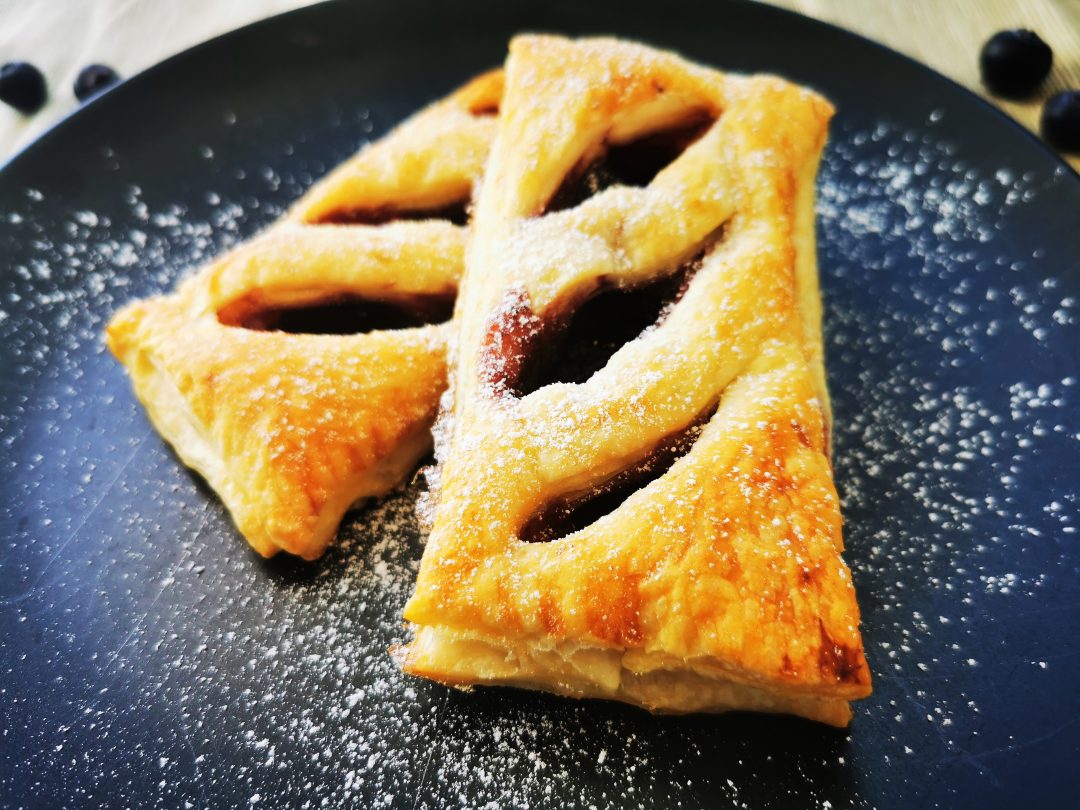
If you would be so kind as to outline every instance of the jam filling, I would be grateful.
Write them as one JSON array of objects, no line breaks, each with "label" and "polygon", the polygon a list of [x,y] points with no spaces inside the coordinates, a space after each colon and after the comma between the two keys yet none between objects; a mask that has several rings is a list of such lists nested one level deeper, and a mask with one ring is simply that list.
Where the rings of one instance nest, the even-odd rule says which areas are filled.
[{"label": "jam filling", "polygon": [[557,498],[547,503],[526,523],[519,534],[521,540],[528,542],[551,542],[583,529],[614,511],[631,496],[668,472],[677,460],[688,453],[717,409],[715,403],[695,419],[688,427],[666,437],[642,460],[616,474],[591,492],[568,497]]},{"label": "jam filling", "polygon": [[553,383],[583,383],[604,367],[618,350],[650,329],[660,325],[685,293],[705,257],[722,235],[722,228],[706,239],[701,250],[671,273],[641,286],[619,289],[602,277],[591,294],[575,307],[567,303],[553,307],[541,317],[533,310],[526,294],[518,290],[512,291],[497,316],[489,322],[482,350],[481,378],[494,394],[522,397]]},{"label": "jam filling", "polygon": [[276,331],[294,334],[347,335],[374,331],[410,328],[445,322],[451,318],[454,302],[453,296],[439,295],[420,295],[399,301],[373,300],[347,293],[308,303],[284,306],[277,306],[248,298],[235,302],[219,312],[219,321],[224,325],[262,331]]},{"label": "jam filling", "polygon": [[547,338],[524,361],[515,389],[523,396],[552,383],[583,383],[604,367],[618,350],[650,328],[660,324],[671,307],[684,293],[696,266],[689,264],[682,267],[674,274],[637,288],[622,289],[610,287],[602,280],[595,293],[572,312],[550,319],[546,326]]},{"label": "jam filling", "polygon": [[444,220],[458,226],[466,226],[469,221],[469,200],[465,199],[440,207],[432,208],[400,209],[389,205],[370,208],[352,208],[329,212],[312,221],[311,224],[370,225],[381,225],[399,221]]},{"label": "jam filling", "polygon": [[519,289],[509,291],[506,298],[494,317],[488,322],[483,340],[478,369],[480,380],[489,391],[495,395],[521,397],[523,393],[521,382],[530,361],[542,348],[549,328],[532,309],[527,293]]},{"label": "jam filling", "polygon": [[631,141],[619,144],[605,144],[599,156],[590,162],[580,165],[568,175],[541,213],[551,213],[575,207],[590,197],[614,185],[646,187],[661,171],[679,157],[687,148],[707,131],[714,121],[712,117],[700,115],[680,126],[652,133]]},{"label": "jam filling", "polygon": [[675,274],[645,286],[629,289],[612,288],[603,279],[589,298],[572,311],[557,306],[540,318],[532,309],[524,293],[515,290],[489,325],[485,337],[481,375],[488,387],[497,394],[522,397],[553,383],[583,383],[603,367],[620,348],[663,320],[670,306],[679,299],[689,280],[691,269],[681,269]]},{"label": "jam filling", "polygon": [[499,112],[499,105],[496,101],[495,103],[479,104],[470,108],[469,113],[476,117],[490,117],[497,116]]}]

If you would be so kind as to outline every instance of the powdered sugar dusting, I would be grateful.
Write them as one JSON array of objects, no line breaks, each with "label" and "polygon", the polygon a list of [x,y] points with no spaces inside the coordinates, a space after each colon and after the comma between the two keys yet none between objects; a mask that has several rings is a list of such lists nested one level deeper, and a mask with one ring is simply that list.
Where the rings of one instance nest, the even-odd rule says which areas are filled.
[{"label": "powdered sugar dusting", "polygon": [[[864,635],[876,679],[876,699],[856,711],[871,716],[887,701],[895,730],[889,730],[882,714],[866,721],[895,740],[915,736],[920,745],[904,745],[902,756],[933,750],[941,762],[970,757],[993,747],[981,713],[995,710],[971,696],[979,687],[965,672],[983,665],[969,653],[1000,625],[995,616],[1039,609],[1048,588],[1058,591],[1076,563],[1069,537],[1080,517],[1075,485],[1080,478],[1075,363],[1078,317],[1075,295],[1064,291],[1060,273],[1076,270],[1076,254],[1048,256],[1043,246],[1022,247],[1025,205],[1068,180],[1063,169],[1047,179],[1002,169],[989,177],[957,157],[955,148],[926,135],[882,125],[870,132],[841,132],[826,161],[820,191],[820,224],[826,292],[829,369],[835,403],[837,476],[844,499],[848,553],[864,608]],[[1064,468],[1048,469],[1040,463],[1054,453]],[[888,143],[887,160],[881,160],[879,142]],[[1035,543],[1040,547],[1034,560],[1025,551]]]},{"label": "powdered sugar dusting", "polygon": [[269,221],[326,167],[227,166],[245,193],[204,185],[186,203],[151,201],[141,187],[116,188],[119,204],[66,206],[37,189],[17,190],[18,202],[0,210],[0,250],[14,258],[0,295],[0,340],[9,359],[0,414],[0,463],[18,495],[0,507],[7,535],[3,606],[19,661],[5,653],[0,730],[5,774],[49,773],[62,792],[90,803],[124,795],[154,795],[159,806],[391,805],[496,807],[736,805],[873,805],[880,796],[849,800],[849,783],[884,785],[896,796],[914,796],[895,765],[916,760],[921,768],[974,767],[992,773],[997,753],[1031,743],[1069,720],[1075,704],[1034,702],[1026,728],[1002,723],[1001,694],[1039,693],[1069,661],[1046,625],[1063,616],[1075,570],[1079,441],[1077,362],[1061,348],[1077,345],[1076,255],[1054,254],[1032,225],[1031,204],[1071,179],[967,166],[954,146],[891,126],[849,130],[839,125],[822,171],[819,227],[829,367],[836,415],[834,464],[844,501],[848,552],[861,602],[876,695],[859,705],[847,735],[772,717],[652,718],[632,709],[511,691],[455,692],[401,675],[386,649],[409,636],[400,619],[422,549],[410,489],[356,514],[326,559],[312,567],[283,559],[264,564],[249,552],[208,490],[183,471],[149,428],[119,369],[100,344],[100,329],[122,300],[170,288],[180,275]]}]

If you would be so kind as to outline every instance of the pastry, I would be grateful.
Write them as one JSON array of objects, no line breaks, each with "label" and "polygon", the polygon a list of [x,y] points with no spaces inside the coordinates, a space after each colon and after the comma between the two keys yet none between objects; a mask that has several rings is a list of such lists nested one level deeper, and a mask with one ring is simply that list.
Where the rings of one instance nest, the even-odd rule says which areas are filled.
[{"label": "pastry", "polygon": [[466,207],[489,150],[502,86],[501,72],[484,75],[410,119],[379,141],[367,147],[310,190],[277,225],[204,268],[168,295],[130,304],[114,317],[107,330],[108,345],[130,373],[134,388],[156,428],[186,464],[201,473],[229,509],[240,531],[259,554],[270,556],[282,549],[308,559],[318,557],[332,540],[343,514],[358,500],[384,493],[400,483],[430,446],[430,428],[445,381],[445,338],[464,255]]},{"label": "pastry", "polygon": [[449,396],[437,426],[433,521],[414,592],[404,611],[415,638],[395,653],[405,671],[456,686],[499,684],[537,688],[571,696],[617,699],[660,712],[750,710],[790,713],[842,727],[851,719],[850,701],[870,694],[852,577],[842,558],[841,513],[832,477],[814,231],[814,178],[833,108],[821,96],[775,77],[726,75],[641,46],[612,40],[524,36],[512,41],[497,135],[476,205],[471,244],[458,304]]}]

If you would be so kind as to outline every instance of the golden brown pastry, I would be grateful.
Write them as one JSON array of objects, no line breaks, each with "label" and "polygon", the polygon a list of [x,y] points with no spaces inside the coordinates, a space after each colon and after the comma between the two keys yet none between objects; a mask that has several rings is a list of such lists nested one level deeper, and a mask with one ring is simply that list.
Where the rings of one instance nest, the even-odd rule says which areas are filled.
[{"label": "golden brown pastry", "polygon": [[825,385],[813,219],[814,177],[833,108],[822,97],[777,78],[724,75],[665,53],[618,41],[526,36],[512,42],[498,132],[477,204],[466,274],[458,301],[451,404],[437,426],[438,485],[432,530],[405,617],[416,626],[414,641],[397,653],[406,671],[454,685],[513,684],[574,696],[613,698],[663,712],[750,710],[791,713],[842,727],[851,717],[849,702],[871,692],[851,575],[842,558],[841,518],[828,455],[828,399]]},{"label": "golden brown pastry", "polygon": [[332,540],[342,516],[356,500],[384,493],[400,483],[430,446],[430,425],[445,384],[446,327],[463,262],[465,207],[488,154],[502,87],[501,72],[481,77],[418,114],[341,166],[304,196],[281,222],[183,282],[173,294],[130,304],[115,316],[107,329],[108,345],[129,371],[136,391],[154,424],[184,462],[203,475],[228,507],[241,533],[261,555],[270,556],[282,549],[309,559],[319,556]]}]

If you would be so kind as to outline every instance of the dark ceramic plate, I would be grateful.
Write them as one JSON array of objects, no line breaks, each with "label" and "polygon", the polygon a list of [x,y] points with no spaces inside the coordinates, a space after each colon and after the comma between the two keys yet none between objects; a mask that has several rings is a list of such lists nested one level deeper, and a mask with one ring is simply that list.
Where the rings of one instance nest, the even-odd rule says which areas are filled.
[{"label": "dark ceramic plate", "polygon": [[[835,29],[754,4],[425,2],[316,6],[241,30],[176,57],[106,94],[16,157],[0,173],[0,515],[0,805],[489,807],[1058,806],[1075,801],[1080,751],[1080,513],[1080,179],[1036,140],[966,91],[902,57]],[[627,707],[512,691],[455,692],[400,676],[385,650],[406,635],[399,619],[421,549],[408,492],[360,511],[346,523],[340,545],[318,564],[258,560],[235,533],[219,503],[155,435],[99,336],[106,318],[125,300],[163,290],[206,257],[261,228],[327,168],[416,108],[502,58],[508,35],[524,29],[614,33],[678,50],[725,69],[774,71],[822,90],[839,108],[821,178],[819,229],[830,380],[835,399],[836,471],[875,690],[844,733],[789,718],[743,715],[657,718]]]}]

